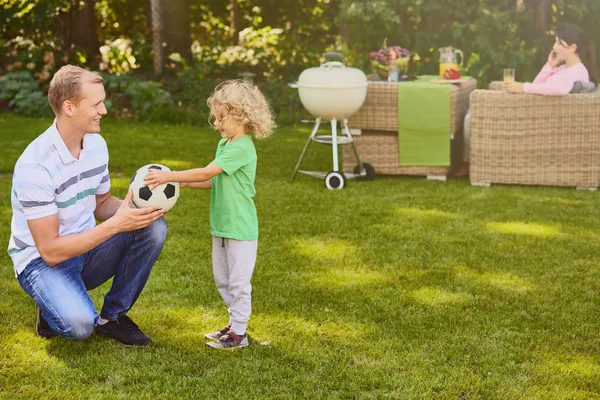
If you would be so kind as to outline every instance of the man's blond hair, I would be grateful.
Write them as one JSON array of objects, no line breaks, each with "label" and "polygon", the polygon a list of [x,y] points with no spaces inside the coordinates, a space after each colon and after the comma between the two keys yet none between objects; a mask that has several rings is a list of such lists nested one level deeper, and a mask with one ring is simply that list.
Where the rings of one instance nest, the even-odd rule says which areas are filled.
[{"label": "man's blond hair", "polygon": [[51,81],[48,96],[49,104],[57,117],[61,112],[64,101],[69,100],[77,105],[81,99],[81,88],[84,83],[103,83],[103,78],[97,73],[72,65],[65,65],[58,70]]}]

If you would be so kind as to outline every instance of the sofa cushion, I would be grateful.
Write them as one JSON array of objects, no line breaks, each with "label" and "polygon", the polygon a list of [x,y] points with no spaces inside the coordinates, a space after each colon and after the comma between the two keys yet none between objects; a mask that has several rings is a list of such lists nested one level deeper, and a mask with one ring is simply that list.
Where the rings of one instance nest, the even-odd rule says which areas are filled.
[{"label": "sofa cushion", "polygon": [[571,93],[588,93],[594,91],[596,87],[596,84],[592,82],[575,81],[573,88],[570,92]]}]

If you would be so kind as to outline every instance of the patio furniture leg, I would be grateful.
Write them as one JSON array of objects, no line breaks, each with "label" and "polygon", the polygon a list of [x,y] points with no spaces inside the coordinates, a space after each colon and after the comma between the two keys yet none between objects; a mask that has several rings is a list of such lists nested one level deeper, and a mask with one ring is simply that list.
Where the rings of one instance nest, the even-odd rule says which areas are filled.
[{"label": "patio furniture leg", "polygon": [[445,181],[447,180],[447,177],[444,175],[428,175],[427,178],[427,180]]},{"label": "patio furniture leg", "polygon": [[491,185],[491,183],[487,182],[471,182],[472,187],[473,186],[482,187],[490,187]]}]

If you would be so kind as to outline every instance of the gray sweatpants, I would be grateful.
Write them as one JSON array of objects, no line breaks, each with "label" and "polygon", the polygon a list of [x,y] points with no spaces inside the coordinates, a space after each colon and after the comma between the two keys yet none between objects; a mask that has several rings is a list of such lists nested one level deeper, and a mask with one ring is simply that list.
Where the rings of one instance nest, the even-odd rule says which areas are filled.
[{"label": "gray sweatpants", "polygon": [[228,311],[230,316],[231,330],[236,334],[241,335],[246,333],[246,326],[251,313],[251,279],[257,257],[257,240],[243,241],[213,236],[212,249],[212,256],[213,274],[217,288],[226,305],[229,307]]}]

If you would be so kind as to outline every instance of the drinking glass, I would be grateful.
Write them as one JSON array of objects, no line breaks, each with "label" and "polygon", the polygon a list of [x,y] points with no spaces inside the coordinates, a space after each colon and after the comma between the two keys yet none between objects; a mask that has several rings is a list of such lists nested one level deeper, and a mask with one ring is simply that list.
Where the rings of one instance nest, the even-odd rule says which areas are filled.
[{"label": "drinking glass", "polygon": [[503,80],[506,84],[507,83],[515,82],[515,69],[513,68],[505,68],[503,71]]}]

